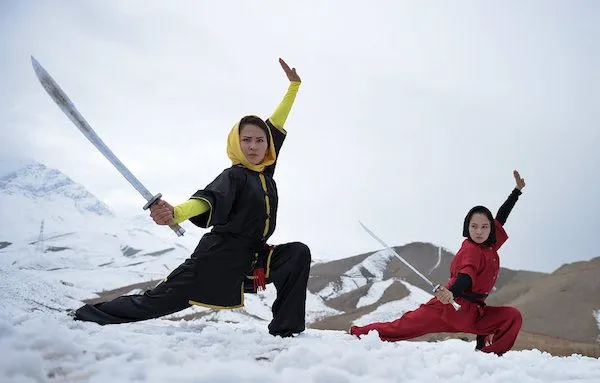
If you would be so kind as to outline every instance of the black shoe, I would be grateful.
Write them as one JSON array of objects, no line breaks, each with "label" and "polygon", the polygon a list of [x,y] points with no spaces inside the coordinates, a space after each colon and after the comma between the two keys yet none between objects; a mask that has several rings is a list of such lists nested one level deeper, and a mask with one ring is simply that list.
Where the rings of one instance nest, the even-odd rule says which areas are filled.
[{"label": "black shoe", "polygon": [[481,350],[485,345],[485,340],[486,336],[484,335],[477,335],[476,340],[476,345],[475,350]]},{"label": "black shoe", "polygon": [[282,338],[293,337],[294,335],[295,334],[291,331],[280,331],[276,332],[268,332],[272,335],[275,336],[279,336]]}]

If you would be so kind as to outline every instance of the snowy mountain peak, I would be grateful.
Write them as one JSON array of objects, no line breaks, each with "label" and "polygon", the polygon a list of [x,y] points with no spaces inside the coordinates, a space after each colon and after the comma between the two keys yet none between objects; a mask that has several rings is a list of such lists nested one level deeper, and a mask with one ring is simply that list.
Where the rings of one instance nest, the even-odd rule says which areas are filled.
[{"label": "snowy mountain peak", "polygon": [[0,176],[0,194],[9,195],[20,195],[25,197],[34,201],[62,199],[66,198],[69,202],[72,201],[77,210],[82,213],[91,213],[103,216],[113,216],[113,214],[107,206],[88,191],[81,185],[75,182],[58,170],[50,168],[40,163],[34,161],[30,161],[16,169]]},{"label": "snowy mountain peak", "polygon": [[387,250],[381,250],[370,255],[362,261],[340,276],[338,280],[333,281],[324,287],[317,295],[325,299],[332,299],[373,282],[383,281],[384,272],[388,264],[393,257],[393,253]]}]

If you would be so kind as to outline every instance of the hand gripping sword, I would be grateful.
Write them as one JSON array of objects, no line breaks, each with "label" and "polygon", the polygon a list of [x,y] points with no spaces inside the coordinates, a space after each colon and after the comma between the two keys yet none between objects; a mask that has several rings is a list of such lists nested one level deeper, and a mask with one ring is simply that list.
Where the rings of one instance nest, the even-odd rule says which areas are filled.
[{"label": "hand gripping sword", "polygon": [[[432,287],[433,293],[437,292],[441,287],[439,284],[435,285],[426,277],[402,257],[393,249],[390,247],[382,240],[378,237],[368,228],[361,222],[359,220],[359,223],[362,227],[368,234],[382,245],[387,250],[391,252],[401,261],[414,272],[419,276],[427,283]],[[461,306],[453,300],[451,303],[455,309],[455,310],[459,310]]]},{"label": "hand gripping sword", "polygon": [[[33,67],[37,77],[46,91],[59,107],[84,135],[125,178],[148,202],[143,206],[144,211],[161,198],[163,194],[152,195],[146,187],[133,175],[100,138],[94,131],[79,112],[66,94],[36,59],[32,56],[31,58]],[[179,236],[183,236],[185,230],[177,224],[168,226]]]}]

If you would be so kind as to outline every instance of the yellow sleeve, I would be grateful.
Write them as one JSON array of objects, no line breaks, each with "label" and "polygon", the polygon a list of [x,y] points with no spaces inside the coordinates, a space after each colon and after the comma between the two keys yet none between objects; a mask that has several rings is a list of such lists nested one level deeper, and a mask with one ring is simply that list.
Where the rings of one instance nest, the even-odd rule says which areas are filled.
[{"label": "yellow sleeve", "polygon": [[191,199],[183,203],[174,207],[174,222],[178,224],[189,219],[190,218],[204,213],[210,210],[210,206],[206,201],[199,199]]},{"label": "yellow sleeve", "polygon": [[269,119],[272,124],[279,130],[285,133],[283,127],[291,109],[296,97],[301,82],[290,82],[289,87],[283,99],[272,115]]}]

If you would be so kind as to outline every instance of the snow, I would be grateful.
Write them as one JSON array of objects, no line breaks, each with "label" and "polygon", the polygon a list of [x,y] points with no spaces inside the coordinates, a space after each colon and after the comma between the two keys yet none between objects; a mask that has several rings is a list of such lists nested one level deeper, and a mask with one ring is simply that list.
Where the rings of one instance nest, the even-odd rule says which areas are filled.
[{"label": "snow", "polygon": [[389,279],[387,280],[373,283],[368,292],[365,296],[361,297],[357,303],[357,308],[370,305],[378,301],[382,296],[385,291],[394,281],[394,279]]},{"label": "snow", "polygon": [[434,343],[422,342],[382,343],[373,332],[360,340],[338,331],[309,330],[294,338],[276,338],[267,334],[264,327],[250,321],[238,323],[218,323],[201,320],[176,322],[160,319],[137,323],[102,327],[95,324],[70,321],[65,315],[52,312],[41,312],[0,319],[0,348],[4,356],[0,361],[0,374],[3,382],[105,382],[110,381],[173,382],[442,382],[484,381],[489,382],[597,382],[600,377],[600,365],[596,359],[578,356],[559,358],[534,350],[507,353],[504,357],[474,352],[471,344],[457,340]]},{"label": "snow", "polygon": [[[595,317],[598,328],[600,329],[600,310],[595,310],[593,313],[594,317]],[[599,343],[600,341],[600,334],[597,339]]]},{"label": "snow", "polygon": [[[67,192],[53,200],[22,194],[1,193],[0,240],[12,243],[0,251],[0,382],[5,383],[46,382],[262,382],[455,382],[474,381],[497,382],[600,382],[600,360],[582,356],[558,357],[536,350],[507,352],[503,357],[475,352],[473,343],[456,340],[433,342],[382,342],[374,332],[359,339],[340,331],[310,329],[293,338],[272,337],[266,332],[276,291],[270,284],[264,292],[246,295],[244,309],[217,311],[195,307],[161,318],[135,323],[105,326],[72,320],[65,310],[80,307],[82,300],[95,297],[96,292],[165,276],[188,256],[202,234],[201,230],[188,226],[186,236],[178,238],[169,230],[152,224],[147,216],[126,220],[80,208],[73,203],[74,193]],[[383,280],[382,270],[390,259],[389,252],[379,251],[345,274],[340,284],[328,286],[328,295],[339,295],[353,287],[371,284],[368,294],[359,301],[359,307],[376,302],[393,280]],[[403,281],[411,293],[407,298],[386,304],[356,320],[357,324],[395,319],[429,299],[431,295]],[[323,291],[316,295],[309,292],[307,298],[307,322],[339,313],[323,304]],[[43,205],[46,220],[42,247],[38,242],[41,216],[35,215]],[[196,319],[185,321],[178,318],[191,313],[205,314]],[[96,206],[95,201],[86,195],[89,206]],[[30,225],[13,225],[13,219]],[[600,323],[600,309],[594,313]]]},{"label": "snow", "polygon": [[438,248],[438,258],[436,264],[430,269],[428,273],[429,275],[439,266],[441,262],[442,248],[440,245]]},{"label": "snow", "polygon": [[44,165],[39,163],[31,163],[15,171],[3,175],[0,179],[0,190],[5,194],[19,196],[32,199],[37,202],[44,201],[54,202],[58,199],[65,199],[74,204],[78,211],[83,212],[90,212],[97,215],[113,215],[109,208],[102,202],[97,199],[81,185],[76,183],[59,171],[55,169],[48,168]]},{"label": "snow", "polygon": [[409,291],[409,295],[405,299],[389,302],[381,305],[375,310],[361,317],[354,321],[354,325],[364,325],[375,322],[387,322],[392,321],[400,317],[406,312],[414,310],[424,303],[431,299],[432,295],[417,287],[411,285],[403,281],[399,281],[407,287]]},{"label": "snow", "polygon": [[[171,382],[415,382],[457,382],[479,380],[487,382],[597,382],[600,378],[600,360],[583,356],[557,357],[538,351],[510,351],[502,357],[474,352],[472,343],[455,340],[436,342],[381,342],[374,331],[360,340],[340,331],[309,329],[295,338],[277,338],[269,335],[266,328],[271,316],[270,305],[276,293],[271,284],[264,293],[245,296],[246,309],[215,311],[194,307],[177,314],[203,311],[212,314],[190,321],[174,321],[167,317],[136,323],[107,326],[72,321],[64,309],[79,307],[81,299],[88,297],[101,286],[113,271],[102,268],[88,274],[93,281],[84,288],[68,282],[81,271],[74,268],[60,273],[33,269],[20,269],[6,258],[3,253],[0,263],[0,358],[0,382],[104,382],[108,381]],[[360,324],[375,320],[392,320],[430,298],[429,294],[404,282],[411,295],[406,299],[381,306],[378,310],[355,321]],[[324,308],[319,298],[313,295],[307,302],[309,318],[321,315]]]},{"label": "snow", "polygon": [[335,282],[330,283],[317,294],[322,298],[331,299],[363,286],[373,281],[381,281],[383,277],[383,271],[394,254],[385,249],[374,253],[342,275],[339,283]]}]

